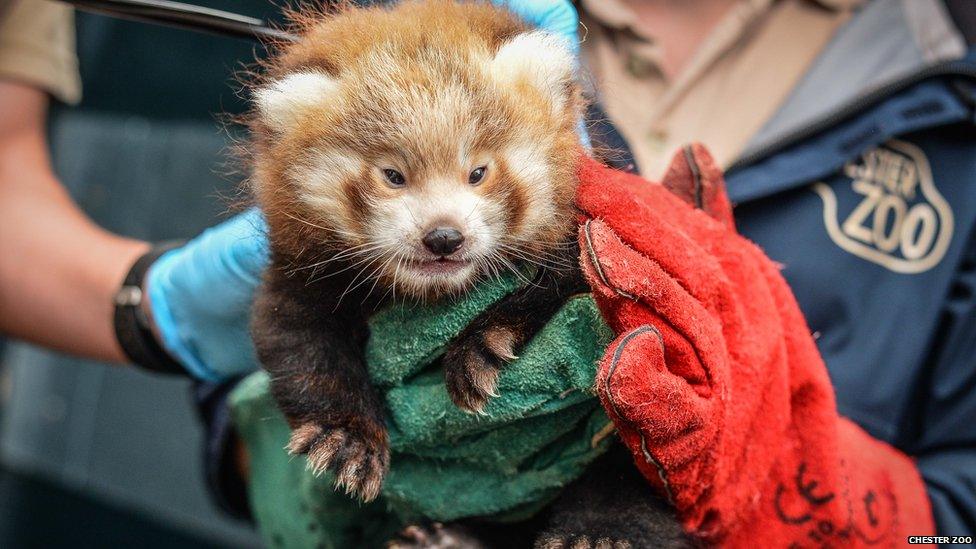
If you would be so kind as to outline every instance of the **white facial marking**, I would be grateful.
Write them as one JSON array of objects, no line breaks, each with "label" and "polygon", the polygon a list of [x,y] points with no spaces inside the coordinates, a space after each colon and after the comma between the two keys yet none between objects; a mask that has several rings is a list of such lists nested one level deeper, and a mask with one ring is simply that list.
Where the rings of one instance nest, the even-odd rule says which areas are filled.
[{"label": "white facial marking", "polygon": [[[348,209],[348,199],[343,190],[343,183],[350,178],[357,176],[363,171],[364,162],[354,151],[334,149],[315,152],[306,163],[294,166],[288,172],[289,178],[298,189],[297,197],[331,223],[342,224]],[[339,229],[348,229],[344,225]]]},{"label": "white facial marking", "polygon": [[[374,241],[387,243],[404,261],[394,261],[391,268],[396,269],[396,282],[411,291],[423,294],[432,290],[445,291],[459,291],[471,282],[485,258],[493,252],[502,236],[498,232],[503,229],[491,222],[502,218],[499,206],[483,198],[458,181],[427,181],[422,190],[415,191],[407,190],[394,199],[374,205],[370,239]],[[449,272],[433,274],[419,267],[419,263],[434,261],[436,257],[424,248],[421,240],[430,230],[443,225],[454,227],[461,232],[465,239],[463,247],[450,258],[464,264]]]},{"label": "white facial marking", "polygon": [[556,218],[556,208],[552,198],[554,192],[550,175],[552,171],[548,165],[547,158],[539,143],[529,140],[508,147],[502,152],[509,168],[522,183],[528,203],[525,209],[526,213],[526,218],[523,223],[522,234],[517,236],[524,239],[531,239],[536,232],[541,229],[541,225],[551,221]]},{"label": "white facial marking", "polygon": [[255,92],[255,100],[262,120],[274,129],[281,131],[294,127],[309,109],[329,100],[339,88],[339,81],[323,72],[305,71],[290,74]]}]

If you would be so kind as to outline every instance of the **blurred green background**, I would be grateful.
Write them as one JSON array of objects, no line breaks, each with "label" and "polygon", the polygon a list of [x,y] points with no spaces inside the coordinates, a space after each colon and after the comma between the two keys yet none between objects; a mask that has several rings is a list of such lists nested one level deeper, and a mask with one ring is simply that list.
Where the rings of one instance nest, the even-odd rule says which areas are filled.
[{"label": "blurred green background", "polygon": [[[77,360],[15,342],[6,342],[0,360],[0,547],[131,547],[259,547],[258,536],[245,524],[226,517],[209,500],[202,475],[202,430],[196,418],[188,382]],[[80,107],[55,107],[49,126],[56,170],[81,206],[100,224],[119,233],[152,240],[190,237],[227,214],[228,200],[240,182],[228,173],[227,137],[216,115],[241,111],[233,74],[261,52],[255,43],[85,14],[77,15],[79,53],[85,94]],[[253,0],[198,0],[197,4],[273,19],[278,10],[270,2]]]}]

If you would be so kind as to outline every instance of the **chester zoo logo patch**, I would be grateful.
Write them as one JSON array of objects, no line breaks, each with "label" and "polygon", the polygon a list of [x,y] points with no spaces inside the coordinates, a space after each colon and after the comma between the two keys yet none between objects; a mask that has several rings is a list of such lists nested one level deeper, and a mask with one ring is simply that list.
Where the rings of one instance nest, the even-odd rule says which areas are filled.
[{"label": "chester zoo logo patch", "polygon": [[[845,251],[895,272],[909,274],[924,272],[940,262],[952,240],[953,216],[951,208],[935,187],[928,161],[921,149],[909,143],[894,140],[864,154],[860,159],[844,166],[843,173],[850,181],[852,196],[844,196],[840,202],[833,188],[824,183],[816,183],[811,187],[823,200],[825,225],[829,237]],[[842,193],[845,187],[842,183],[837,190]]]}]

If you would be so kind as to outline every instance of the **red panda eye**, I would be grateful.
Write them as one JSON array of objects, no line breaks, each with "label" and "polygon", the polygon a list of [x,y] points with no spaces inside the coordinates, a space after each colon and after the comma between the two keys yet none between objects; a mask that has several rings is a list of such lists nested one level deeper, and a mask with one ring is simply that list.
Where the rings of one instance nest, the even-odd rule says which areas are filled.
[{"label": "red panda eye", "polygon": [[397,188],[405,186],[406,183],[405,178],[401,173],[393,169],[382,169],[383,173],[386,179],[388,184],[392,187]]},{"label": "red panda eye", "polygon": [[486,166],[481,166],[472,171],[469,175],[469,184],[476,185],[480,183],[483,179],[485,175],[487,170]]}]

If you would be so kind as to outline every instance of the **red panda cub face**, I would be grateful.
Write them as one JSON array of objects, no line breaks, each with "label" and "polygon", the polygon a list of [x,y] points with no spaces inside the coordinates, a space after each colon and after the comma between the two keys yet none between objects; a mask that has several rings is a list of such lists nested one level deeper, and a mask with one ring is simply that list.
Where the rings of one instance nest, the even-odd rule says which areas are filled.
[{"label": "red panda cub face", "polygon": [[561,39],[523,26],[508,13],[481,3],[439,1],[401,3],[395,8],[348,9],[338,14],[306,21],[301,42],[284,50],[267,83],[256,91],[257,116],[254,124],[256,194],[267,216],[273,251],[293,264],[339,256],[398,293],[427,298],[462,291],[479,277],[514,268],[516,262],[543,262],[552,249],[566,239],[572,229],[578,139],[575,132],[581,103],[574,79],[574,58]]}]

